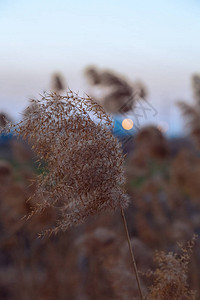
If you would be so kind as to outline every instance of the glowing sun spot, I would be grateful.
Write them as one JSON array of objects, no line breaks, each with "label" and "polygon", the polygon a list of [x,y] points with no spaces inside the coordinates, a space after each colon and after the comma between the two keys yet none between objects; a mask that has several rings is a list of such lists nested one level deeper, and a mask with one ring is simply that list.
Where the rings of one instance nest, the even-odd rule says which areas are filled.
[{"label": "glowing sun spot", "polygon": [[124,119],[122,122],[122,126],[125,130],[129,130],[133,128],[133,121],[130,119]]}]

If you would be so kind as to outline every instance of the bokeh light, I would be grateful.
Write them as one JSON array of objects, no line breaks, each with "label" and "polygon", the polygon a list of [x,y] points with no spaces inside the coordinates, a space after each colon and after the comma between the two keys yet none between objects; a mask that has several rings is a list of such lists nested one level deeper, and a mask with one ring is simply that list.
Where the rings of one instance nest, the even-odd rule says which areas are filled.
[{"label": "bokeh light", "polygon": [[124,119],[122,122],[122,127],[126,130],[130,130],[133,128],[133,124],[134,125],[132,120],[130,119]]}]

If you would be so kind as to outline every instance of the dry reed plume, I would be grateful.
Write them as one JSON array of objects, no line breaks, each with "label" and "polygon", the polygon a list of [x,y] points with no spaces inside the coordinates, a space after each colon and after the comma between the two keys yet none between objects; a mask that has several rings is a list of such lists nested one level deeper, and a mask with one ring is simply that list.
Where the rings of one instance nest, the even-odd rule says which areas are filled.
[{"label": "dry reed plume", "polygon": [[90,98],[82,98],[72,92],[68,92],[66,96],[61,96],[55,93],[47,94],[43,96],[40,100],[33,100],[31,106],[26,109],[23,121],[15,127],[16,133],[27,139],[41,161],[45,161],[47,167],[43,173],[38,177],[37,184],[37,191],[33,198],[38,199],[43,199],[43,202],[38,204],[38,211],[42,211],[46,207],[53,206],[58,213],[59,217],[55,231],[64,230],[71,226],[82,223],[87,217],[105,210],[115,210],[118,208],[125,208],[128,204],[128,198],[125,194],[123,188],[125,181],[123,165],[123,155],[116,138],[113,137],[110,130],[112,123],[111,119],[97,103]]},{"label": "dry reed plume", "polygon": [[65,86],[64,79],[62,75],[63,74],[58,73],[54,73],[52,76],[52,80],[51,84],[52,88],[53,91],[59,93],[63,92],[65,90]]},{"label": "dry reed plume", "polygon": [[15,126],[15,132],[20,135],[29,142],[40,160],[45,162],[47,165],[44,172],[38,177],[36,193],[32,199],[43,199],[42,203],[38,203],[37,208],[34,212],[41,212],[48,207],[54,207],[58,214],[57,224],[54,229],[50,231],[56,233],[60,230],[64,231],[70,227],[81,223],[88,217],[103,211],[121,209],[121,213],[123,221],[137,283],[141,299],[143,299],[138,273],[132,250],[128,231],[123,209],[128,205],[128,196],[124,193],[125,175],[123,164],[124,159],[120,145],[115,137],[111,134],[112,122],[110,118],[98,104],[89,97],[83,98],[70,91],[66,96],[61,96],[55,93],[46,94],[39,100],[32,100],[32,105],[26,109],[23,120]]},{"label": "dry reed plume", "polygon": [[199,121],[200,117],[200,75],[196,75],[198,74],[192,76],[192,84],[193,94],[195,102],[193,106],[181,101],[178,104],[181,109],[183,113],[187,118],[191,136],[192,136],[198,148],[200,148],[200,125]]},{"label": "dry reed plume", "polygon": [[129,111],[133,110],[135,104],[137,100],[141,98],[146,100],[147,95],[147,91],[145,86],[139,81],[132,84],[122,77],[110,71],[101,71],[94,67],[90,67],[86,69],[85,73],[91,84],[99,87],[104,92],[104,96],[98,97],[97,99],[100,104],[102,104],[106,111],[110,113],[125,113]]},{"label": "dry reed plume", "polygon": [[171,299],[176,300],[196,300],[195,292],[190,290],[189,286],[187,281],[188,265],[190,261],[191,252],[197,238],[195,235],[192,240],[188,243],[186,247],[181,247],[182,254],[178,255],[177,253],[170,252],[166,254],[165,252],[161,251],[162,252],[157,252],[155,256],[155,260],[158,264],[158,268],[151,274],[155,276],[154,284],[150,289],[150,293],[147,298],[149,300],[167,300]]}]

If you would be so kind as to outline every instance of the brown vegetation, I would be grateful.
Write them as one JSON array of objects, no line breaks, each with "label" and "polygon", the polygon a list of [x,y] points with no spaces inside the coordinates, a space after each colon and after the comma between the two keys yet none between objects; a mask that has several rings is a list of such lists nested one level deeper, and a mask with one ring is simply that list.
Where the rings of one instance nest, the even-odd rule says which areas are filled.
[{"label": "brown vegetation", "polygon": [[[199,299],[200,291],[199,286],[200,274],[198,265],[200,261],[198,239],[192,253],[193,242],[187,245],[187,241],[192,239],[194,233],[200,234],[200,214],[199,187],[200,161],[197,152],[181,149],[175,156],[171,155],[168,142],[160,131],[154,126],[142,128],[135,139],[135,149],[126,158],[123,166],[124,158],[117,140],[111,134],[111,120],[100,106],[89,97],[81,98],[70,92],[65,96],[60,96],[54,93],[45,96],[41,100],[32,102],[32,106],[27,109],[21,123],[15,128],[17,133],[29,141],[40,159],[41,166],[36,170],[32,152],[22,140],[14,141],[8,146],[12,148],[10,160],[1,158],[0,165],[0,299],[70,299],[80,300],[107,299],[139,299],[140,295],[136,281],[131,269],[129,251],[118,208],[127,207],[128,201],[124,187],[125,182],[131,204],[126,211],[131,246],[134,250],[135,260],[140,272],[142,292],[146,299],[175,299]],[[70,225],[80,225],[50,237],[36,238],[39,232],[66,230]],[[39,212],[27,221],[22,217],[33,212]],[[115,215],[109,212],[116,209]],[[100,74],[96,74],[98,83]],[[180,247],[177,243],[184,245]]]}]

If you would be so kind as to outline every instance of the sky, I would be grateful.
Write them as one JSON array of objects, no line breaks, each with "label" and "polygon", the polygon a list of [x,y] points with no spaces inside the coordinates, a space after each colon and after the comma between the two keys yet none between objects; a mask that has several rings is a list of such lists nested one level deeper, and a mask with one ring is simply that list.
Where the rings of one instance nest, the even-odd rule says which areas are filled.
[{"label": "sky", "polygon": [[146,84],[149,92],[149,100],[156,108],[158,112],[154,122],[168,122],[170,132],[177,132],[184,129],[182,120],[179,112],[175,105],[177,100],[184,100],[192,102],[191,75],[195,73],[200,73],[200,0],[194,0],[145,0],[141,1],[131,0],[118,1],[110,0],[105,1],[79,0],[70,1],[64,0],[40,0],[30,1],[20,0],[16,1],[6,0],[0,0],[0,111],[4,110],[15,117],[19,117],[22,110],[27,104],[30,97],[38,97],[39,93],[50,89],[51,75],[55,72],[61,72],[72,90],[86,93],[90,88],[84,77],[83,70],[89,65],[95,65],[103,69],[109,69],[123,75],[131,82],[140,79]]}]

